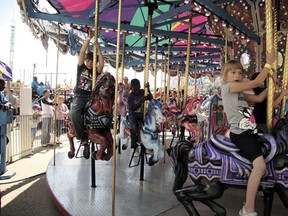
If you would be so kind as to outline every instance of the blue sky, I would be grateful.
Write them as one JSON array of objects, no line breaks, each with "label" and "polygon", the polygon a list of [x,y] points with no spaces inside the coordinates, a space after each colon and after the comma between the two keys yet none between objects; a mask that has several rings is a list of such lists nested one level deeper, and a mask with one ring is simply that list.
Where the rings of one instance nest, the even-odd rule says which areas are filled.
[{"label": "blue sky", "polygon": [[[33,64],[37,64],[35,72],[38,73],[46,73],[44,74],[37,74],[39,80],[44,82],[46,81],[54,83],[56,79],[49,74],[51,72],[56,73],[57,50],[53,42],[49,40],[49,45],[47,61],[47,67],[46,64],[46,52],[43,47],[40,40],[33,36],[27,24],[23,23],[21,18],[19,6],[17,4],[17,0],[6,0],[1,2],[0,13],[1,18],[0,23],[1,30],[0,35],[0,46],[1,50],[0,55],[0,60],[9,65],[10,55],[10,44],[11,26],[14,22],[15,28],[14,62],[13,67],[13,81],[20,80],[28,84],[31,82],[33,73]],[[60,54],[59,59],[59,68],[58,70],[59,74],[58,78],[59,82],[63,82],[65,78],[67,83],[75,79],[76,75],[77,56],[72,56],[69,54],[64,55]]]}]

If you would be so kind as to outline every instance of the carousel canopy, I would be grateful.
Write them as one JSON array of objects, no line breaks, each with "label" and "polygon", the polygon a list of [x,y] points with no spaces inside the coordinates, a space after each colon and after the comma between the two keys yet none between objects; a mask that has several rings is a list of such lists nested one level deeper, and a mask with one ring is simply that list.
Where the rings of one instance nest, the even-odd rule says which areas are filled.
[{"label": "carousel canopy", "polygon": [[[121,34],[121,47],[125,44],[125,66],[140,70],[143,69],[146,48],[148,25],[147,27],[148,13],[152,13],[150,64],[154,63],[156,43],[158,46],[158,63],[163,62],[163,56],[167,56],[170,48],[170,62],[172,66],[176,63],[180,63],[180,71],[185,67],[189,21],[189,15],[192,10],[191,36],[190,73],[196,70],[195,63],[197,63],[197,71],[203,72],[219,70],[225,47],[235,48],[235,36],[245,41],[251,41],[257,45],[262,44],[260,23],[263,19],[264,0],[227,1],[223,0],[194,0],[192,4],[188,1],[162,0],[122,0]],[[87,27],[94,26],[95,10],[95,0],[36,0],[17,0],[25,20],[35,35],[41,38],[44,47],[48,49],[48,40],[51,39],[56,43],[58,35],[58,27],[60,27],[60,50],[64,53],[69,52],[73,55],[80,50],[81,45],[87,36]],[[117,36],[119,1],[113,0],[101,0],[99,6],[99,40],[102,44],[102,49],[108,61],[115,66],[115,56]],[[282,0],[274,3],[280,14],[283,2]],[[279,15],[280,22],[285,17]],[[125,34],[125,42],[123,38]]]}]

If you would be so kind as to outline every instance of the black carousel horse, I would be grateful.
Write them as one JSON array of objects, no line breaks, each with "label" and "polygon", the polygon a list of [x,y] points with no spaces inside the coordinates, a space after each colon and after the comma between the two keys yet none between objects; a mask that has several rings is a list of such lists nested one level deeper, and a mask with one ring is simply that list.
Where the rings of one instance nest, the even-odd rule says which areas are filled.
[{"label": "black carousel horse", "polygon": [[[91,95],[90,100],[86,107],[84,117],[84,121],[89,140],[94,143],[98,143],[100,147],[97,152],[94,156],[96,160],[109,160],[113,155],[113,139],[112,135],[111,130],[113,115],[113,111],[115,88],[115,80],[113,76],[109,73],[102,73],[98,79],[94,88]],[[74,126],[72,124],[67,134],[69,140],[70,146],[70,150],[68,153],[68,158],[73,158],[75,155],[75,148],[73,138],[76,136]],[[89,146],[85,145],[83,153],[85,158],[89,158]]]},{"label": "black carousel horse", "polygon": [[[239,154],[239,149],[226,137],[219,134],[214,136],[209,140],[198,144],[194,144],[186,140],[180,141],[170,150],[170,159],[172,163],[175,175],[173,191],[178,200],[186,209],[189,215],[198,216],[199,213],[193,203],[194,201],[198,201],[208,206],[215,215],[224,216],[226,213],[226,209],[213,200],[220,198],[228,187],[246,187],[249,174],[251,173],[251,163]],[[285,207],[288,208],[288,117],[288,113],[285,118],[280,119],[275,126],[273,132],[273,136],[269,134],[265,134],[259,138],[263,144],[262,148],[266,165],[266,172],[261,181],[260,188],[264,194],[264,215],[267,216],[271,215],[274,191],[278,194]],[[183,187],[183,186],[189,174],[194,186]]]}]

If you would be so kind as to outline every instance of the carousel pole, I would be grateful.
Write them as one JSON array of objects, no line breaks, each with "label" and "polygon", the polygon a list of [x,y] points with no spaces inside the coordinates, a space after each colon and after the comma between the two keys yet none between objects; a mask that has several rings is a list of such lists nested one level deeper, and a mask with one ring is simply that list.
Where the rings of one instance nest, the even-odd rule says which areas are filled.
[{"label": "carousel pole", "polygon": [[180,68],[179,63],[177,63],[177,106],[178,108],[180,104],[179,99],[180,101],[180,93],[179,95],[180,87],[180,71],[179,66]]},{"label": "carousel pole", "polygon": [[[192,8],[190,9],[189,18],[188,36],[187,43],[186,61],[185,74],[185,83],[184,87],[183,110],[186,105],[187,100],[188,84],[189,68],[190,62],[191,44],[191,40],[192,22]],[[190,4],[192,4],[192,0],[190,0]]]},{"label": "carousel pole", "polygon": [[[97,70],[97,47],[95,46],[93,46],[93,65],[92,82],[92,88],[93,90],[96,84],[97,74],[96,68]],[[94,41],[98,41],[98,33],[99,17],[99,1],[95,0],[95,12],[94,29]]]},{"label": "carousel pole", "polygon": [[164,59],[164,94],[163,103],[166,103],[167,102],[166,98],[167,100],[167,80],[166,82],[167,78],[167,59],[164,51],[164,56],[165,54]]},{"label": "carousel pole", "polygon": [[168,50],[168,54],[167,69],[168,76],[167,85],[167,96],[166,100],[167,102],[169,101],[170,93],[170,81],[171,77],[170,70],[170,47],[171,49],[170,43],[170,39],[169,41]]},{"label": "carousel pole", "polygon": [[156,98],[156,93],[157,85],[156,81],[157,83],[157,68],[158,52],[158,37],[156,37],[156,42],[155,51],[155,55],[154,70],[154,93],[153,97]]},{"label": "carousel pole", "polygon": [[[92,81],[92,91],[95,87],[97,78],[97,47],[95,46],[93,46],[93,62]],[[94,28],[94,44],[97,40],[98,43],[98,31],[99,13],[99,1],[95,0],[95,9]],[[91,187],[96,187],[96,178],[95,165],[95,161],[91,156]],[[95,150],[95,146],[92,142],[91,144],[91,152],[94,152]]]},{"label": "carousel pole", "polygon": [[195,97],[198,95],[196,94],[197,88],[197,69],[198,71],[197,65],[197,61],[195,64],[195,69],[194,84],[194,91],[193,96]]},{"label": "carousel pole", "polygon": [[165,64],[164,60],[165,62],[163,55],[165,55],[164,51],[163,50],[162,57],[162,68],[161,79],[160,94],[160,102],[162,98],[163,81],[163,73],[165,73]]},{"label": "carousel pole", "polygon": [[122,51],[122,55],[121,66],[122,64],[121,71],[121,82],[123,83],[124,76],[125,62],[125,51],[126,37],[126,33],[123,33],[123,40]]},{"label": "carousel pole", "polygon": [[[286,35],[286,44],[285,59],[283,76],[282,87],[283,89],[287,88],[288,80],[288,40],[287,42],[288,38],[288,32]],[[287,97],[285,96],[284,95],[282,102],[280,117],[281,118],[283,118],[285,114],[286,101]]]},{"label": "carousel pole", "polygon": [[[144,79],[144,84],[148,83],[149,73],[149,69],[150,55],[151,37],[151,33],[152,17],[154,9],[154,5],[153,3],[149,3],[145,1],[148,7],[148,11],[147,30],[147,34],[146,55],[145,62]],[[146,102],[145,100],[144,107],[144,118],[145,120],[146,112],[147,100]],[[147,95],[147,88],[145,88],[145,95]]]},{"label": "carousel pole", "polygon": [[229,29],[225,28],[225,64],[228,60],[228,30]]},{"label": "carousel pole", "polygon": [[[55,95],[54,100],[58,98],[58,79],[59,63],[59,55],[60,35],[60,26],[58,23],[58,30],[57,47],[57,51],[56,68],[56,82]],[[53,135],[54,142],[53,140],[54,146],[54,151],[53,164],[55,167],[56,163],[56,130],[57,128],[56,123],[57,125],[56,116],[56,111],[57,103],[55,103],[54,108],[55,112],[54,119],[54,137]]]},{"label": "carousel pole", "polygon": [[[272,52],[274,43],[273,42],[273,25],[272,6],[272,0],[266,0],[265,3],[265,10],[266,18],[265,16],[266,26],[266,44],[267,50],[268,52]],[[273,105],[274,83],[272,78],[273,72],[273,71],[271,68],[269,71],[268,82],[268,86],[267,105],[267,124],[268,132],[271,133],[272,131],[273,123],[272,125],[273,116],[273,112],[272,103]],[[273,64],[273,68],[275,68],[275,64]]]},{"label": "carousel pole", "polygon": [[[187,100],[188,85],[189,73],[190,60],[191,46],[191,40],[192,22],[192,7],[191,7],[189,15],[189,23],[188,30],[187,47],[186,57],[185,72],[185,78],[184,83],[185,81],[184,88],[184,94],[182,106],[182,110],[184,110],[186,106]],[[185,129],[182,125],[181,130],[180,140],[182,140],[184,139]],[[190,0],[190,5],[192,5],[192,0]]]},{"label": "carousel pole", "polygon": [[[118,103],[117,105],[118,91],[118,80],[119,62],[120,44],[120,40],[121,34],[120,36],[121,28],[122,8],[122,0],[119,1],[118,16],[117,36],[116,59],[116,66],[115,85],[114,105],[114,112],[113,137],[113,159],[112,178],[112,216],[116,215],[115,214],[115,201],[116,195],[115,197],[116,191],[116,147],[117,123],[116,118],[117,120],[117,111]],[[123,45],[123,49],[124,51],[125,44],[124,42]],[[122,68],[124,68],[124,65],[122,65]],[[122,55],[122,59],[123,57],[125,55]]]}]

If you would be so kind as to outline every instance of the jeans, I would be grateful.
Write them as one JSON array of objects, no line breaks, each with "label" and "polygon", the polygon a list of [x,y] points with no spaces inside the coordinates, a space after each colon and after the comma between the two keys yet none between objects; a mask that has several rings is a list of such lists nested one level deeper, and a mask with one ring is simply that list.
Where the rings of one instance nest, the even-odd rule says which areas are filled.
[{"label": "jeans", "polygon": [[139,123],[140,123],[144,122],[143,121],[143,116],[137,116],[131,115],[133,116],[129,116],[129,120],[131,128],[130,130],[131,138],[131,148],[136,148],[138,146],[137,143],[139,135],[139,129],[138,131]]},{"label": "jeans", "polygon": [[50,132],[51,134],[52,117],[46,117],[48,118],[43,118],[42,120],[42,124],[41,145],[49,144],[50,142],[51,137]]},{"label": "jeans", "polygon": [[90,98],[90,95],[75,95],[75,96],[72,103],[71,110],[69,116],[73,125],[75,129],[76,134],[76,138],[80,140],[87,139],[86,129],[85,127],[83,118],[85,107]]},{"label": "jeans", "polygon": [[64,120],[56,120],[56,137],[60,137],[62,134],[62,129],[64,125]]}]

